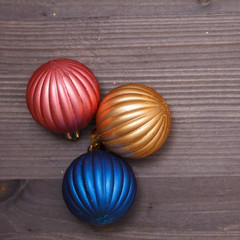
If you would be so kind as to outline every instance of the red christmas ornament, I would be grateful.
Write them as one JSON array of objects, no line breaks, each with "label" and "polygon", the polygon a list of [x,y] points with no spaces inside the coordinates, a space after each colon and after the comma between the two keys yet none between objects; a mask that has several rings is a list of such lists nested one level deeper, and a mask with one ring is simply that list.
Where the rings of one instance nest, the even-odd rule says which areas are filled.
[{"label": "red christmas ornament", "polygon": [[29,81],[27,88],[26,97],[27,105],[32,116],[40,125],[51,131],[58,133],[65,133],[69,139],[78,138],[78,131],[87,125],[91,121],[95,114],[100,100],[100,88],[97,80],[89,68],[88,68],[83,64],[77,61],[69,59],[56,59],[48,62],[39,67],[33,74]]}]

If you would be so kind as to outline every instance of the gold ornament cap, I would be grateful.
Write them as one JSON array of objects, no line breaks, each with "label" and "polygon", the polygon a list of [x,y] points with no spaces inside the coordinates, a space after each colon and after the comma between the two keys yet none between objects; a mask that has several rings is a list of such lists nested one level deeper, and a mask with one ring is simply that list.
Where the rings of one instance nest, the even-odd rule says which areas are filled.
[{"label": "gold ornament cap", "polygon": [[106,148],[122,157],[130,158],[134,158],[136,159],[145,157],[157,151],[163,144],[166,140],[169,134],[171,125],[171,115],[167,103],[159,93],[152,88],[151,88],[142,84],[133,83],[135,84],[129,84],[123,85],[112,90],[107,94],[100,104],[98,109],[96,118],[97,134],[99,138]]},{"label": "gold ornament cap", "polygon": [[101,142],[96,129],[94,129],[91,131],[90,138],[89,136],[91,144],[88,149],[89,152],[93,151],[97,149],[100,150],[104,150],[105,148],[103,144]]},{"label": "gold ornament cap", "polygon": [[80,132],[78,131],[74,131],[76,132],[69,132],[65,134],[66,138],[70,140],[74,141],[78,140],[80,136]]}]

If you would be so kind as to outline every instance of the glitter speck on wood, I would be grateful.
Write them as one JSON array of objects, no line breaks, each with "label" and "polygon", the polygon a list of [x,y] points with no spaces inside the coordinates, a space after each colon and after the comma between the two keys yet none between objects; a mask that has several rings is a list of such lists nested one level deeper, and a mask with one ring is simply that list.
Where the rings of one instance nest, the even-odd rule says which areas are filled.
[{"label": "glitter speck on wood", "polygon": [[202,6],[206,6],[210,4],[211,1],[209,0],[198,0],[199,2]]},{"label": "glitter speck on wood", "polygon": [[7,184],[3,183],[0,183],[0,193],[5,193],[7,189]]}]

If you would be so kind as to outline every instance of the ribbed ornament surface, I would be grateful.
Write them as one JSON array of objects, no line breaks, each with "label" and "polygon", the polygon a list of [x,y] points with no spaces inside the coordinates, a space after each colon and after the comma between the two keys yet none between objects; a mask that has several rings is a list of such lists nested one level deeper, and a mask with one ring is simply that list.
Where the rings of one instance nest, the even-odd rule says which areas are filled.
[{"label": "ribbed ornament surface", "polygon": [[130,158],[142,158],[151,154],[158,150],[166,140],[169,133],[170,132],[171,120],[170,112],[167,104],[161,95],[153,89],[141,84],[127,84],[116,88],[109,92],[99,105],[96,119],[97,133],[107,149],[123,157]]},{"label": "ribbed ornament surface", "polygon": [[86,126],[91,120],[95,114],[100,100],[100,88],[97,80],[91,71],[83,64],[71,59],[56,59],[48,62],[39,67],[33,74],[27,86],[26,99],[29,110],[35,120],[41,125],[47,129],[57,133],[64,133],[77,131]]},{"label": "ribbed ornament surface", "polygon": [[136,194],[136,181],[133,172],[128,164],[115,154],[108,151],[104,151],[94,150],[94,151],[86,153],[74,160],[65,173],[62,186],[63,197],[67,206],[72,213],[74,215],[81,220],[91,224],[100,225],[111,223],[119,219],[128,212],[132,205]]}]

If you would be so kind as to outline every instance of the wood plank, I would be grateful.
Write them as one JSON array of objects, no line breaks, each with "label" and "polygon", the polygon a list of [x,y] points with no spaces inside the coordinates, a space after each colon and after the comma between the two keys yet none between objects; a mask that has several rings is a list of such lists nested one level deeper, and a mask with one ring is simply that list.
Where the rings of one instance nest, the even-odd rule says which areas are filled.
[{"label": "wood plank", "polygon": [[[161,235],[151,232],[150,234],[148,233],[140,233],[140,235],[138,235],[134,234],[133,238],[130,234],[128,235],[120,235],[115,236],[116,234],[113,233],[114,236],[110,236],[105,234],[91,235],[91,239],[95,240],[104,239],[108,240],[112,240],[113,238],[119,240],[119,239],[123,240],[128,239],[137,239],[142,240],[140,239],[161,240],[177,240],[181,239],[188,240],[227,240],[225,239],[232,240],[239,240],[239,235],[234,233],[229,234],[223,233],[210,233],[212,234],[207,233],[203,233],[183,234],[176,234],[162,233]],[[4,239],[9,240],[36,240],[44,240],[48,239],[55,240],[55,239],[60,240],[66,240],[64,239],[73,240],[85,240],[85,236],[80,234],[66,233],[63,234],[59,233],[39,233],[35,234],[29,233],[18,233],[17,235],[15,234],[3,234]]]},{"label": "wood plank", "polygon": [[[95,127],[94,122],[83,131],[80,141],[73,143],[66,140],[61,136],[50,133],[36,124],[31,117],[26,106],[25,99],[26,85],[33,71],[41,64],[53,58],[68,57],[81,61],[91,68],[100,82],[102,97],[115,87],[128,82],[139,82],[153,87],[162,94],[169,104],[172,115],[172,129],[168,140],[161,150],[145,159],[131,162],[137,177],[180,176],[240,176],[239,156],[240,152],[240,88],[239,71],[240,59],[239,53],[240,47],[240,36],[239,32],[240,22],[239,14],[204,14],[193,16],[125,17],[117,17],[94,19],[86,18],[47,20],[0,20],[0,123],[1,136],[0,143],[0,179],[53,178],[62,178],[62,173],[74,158],[85,152],[89,144],[88,138],[90,130]],[[231,0],[227,6],[233,6]],[[25,0],[26,5],[31,3]]]},{"label": "wood plank", "polygon": [[61,0],[51,0],[53,1],[44,0],[36,2],[29,0],[0,0],[1,7],[0,12],[2,20],[3,19],[63,19],[85,17],[97,18],[101,17],[118,16],[147,16],[180,15],[190,15],[195,16],[196,14],[207,13],[216,14],[223,13],[225,14],[230,13],[239,13],[240,9],[240,2],[237,0],[227,0],[229,1],[214,0],[210,1],[210,4],[204,4],[204,0],[160,0],[162,1],[154,0],[149,1],[143,0],[134,0],[130,1],[126,0],[119,1],[115,0],[102,0],[104,1],[92,0],[87,1],[81,0],[77,1],[71,0],[67,1]]},{"label": "wood plank", "polygon": [[[140,236],[131,238],[131,235],[123,236],[128,238],[129,239],[136,239],[167,240],[177,240],[181,239],[188,240],[226,240],[226,239],[231,240],[239,240],[239,238],[238,234],[227,234],[221,233],[221,235],[217,233],[210,234],[206,233],[199,233],[198,235],[194,234],[162,234],[161,236],[157,235],[155,236],[157,237],[149,237],[149,234],[142,234]],[[26,233],[21,233],[17,234],[7,234],[3,235],[5,240],[16,240],[14,239],[21,240],[44,240],[48,239],[55,240],[55,239],[60,240],[66,240],[64,239],[73,240],[84,240],[84,238],[80,235],[82,234],[74,234],[68,233],[64,234],[56,233],[51,233],[45,234],[40,233],[36,234]],[[109,237],[103,234],[99,234],[98,236],[91,236],[91,239],[96,240],[102,239],[102,235],[104,239],[109,240],[113,239],[113,235]],[[125,238],[121,237],[116,237],[115,239],[115,233],[114,235],[114,239],[120,240],[125,240]],[[148,238],[144,237],[147,235],[148,237]]]},{"label": "wood plank", "polygon": [[[103,227],[91,226],[81,222],[71,215],[65,206],[61,194],[61,180],[23,180],[19,182],[20,187],[6,200],[0,203],[1,210],[0,219],[1,223],[0,232],[0,239],[10,240],[11,239],[56,239],[112,239],[113,235],[115,239],[230,239],[238,239],[240,232],[240,209],[239,196],[240,192],[239,185],[240,177],[201,177],[187,178],[160,177],[156,178],[137,178],[138,190],[136,200],[133,207],[129,213],[116,223]],[[16,231],[22,234],[16,235]]]}]

